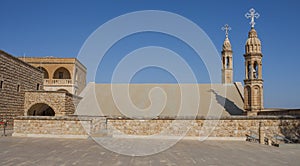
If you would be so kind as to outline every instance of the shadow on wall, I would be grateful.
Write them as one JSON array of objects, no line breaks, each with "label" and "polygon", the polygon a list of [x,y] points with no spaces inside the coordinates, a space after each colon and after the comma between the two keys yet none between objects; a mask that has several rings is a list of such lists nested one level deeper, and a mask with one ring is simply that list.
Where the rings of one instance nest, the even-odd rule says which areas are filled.
[{"label": "shadow on wall", "polygon": [[212,92],[215,96],[218,103],[219,104],[223,107],[224,107],[225,111],[229,113],[231,115],[243,115],[244,113],[244,111],[237,106],[234,102],[218,94],[215,90],[211,89],[210,88],[210,92]]},{"label": "shadow on wall", "polygon": [[280,130],[282,135],[286,138],[294,143],[300,143],[300,123],[298,118],[298,121],[294,123],[291,123],[291,121],[283,120],[280,121]]}]

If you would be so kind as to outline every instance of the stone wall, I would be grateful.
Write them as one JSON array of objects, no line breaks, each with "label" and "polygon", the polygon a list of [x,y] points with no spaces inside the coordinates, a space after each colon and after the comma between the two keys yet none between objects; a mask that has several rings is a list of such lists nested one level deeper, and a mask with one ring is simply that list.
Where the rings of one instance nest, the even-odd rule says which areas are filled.
[{"label": "stone wall", "polygon": [[41,137],[52,137],[73,138],[87,138],[92,128],[92,118],[84,117],[68,117],[64,116],[58,117],[26,116],[22,116],[24,117],[16,117],[14,121],[14,131],[13,136],[18,136]]},{"label": "stone wall", "polygon": [[66,92],[52,91],[27,91],[25,92],[24,111],[25,109],[24,115],[26,116],[29,109],[34,105],[39,103],[43,103],[48,105],[49,106],[54,110],[55,114],[55,116],[59,116],[70,115],[74,114],[76,107],[79,102],[81,98],[82,97],[76,96]]},{"label": "stone wall", "polygon": [[[165,119],[151,120],[140,120],[118,119],[108,119],[107,127],[109,132],[115,136],[140,136],[160,134],[163,136],[180,136],[187,131],[186,136],[189,137],[204,137],[208,135],[212,138],[224,138],[228,139],[233,138],[239,138],[244,139],[246,134],[254,133],[258,134],[260,122],[265,132],[266,136],[282,135],[288,137],[293,137],[297,134],[300,134],[300,118],[296,117],[270,117],[272,116],[264,117],[249,117],[241,116],[239,117],[234,117],[222,118],[219,120],[210,119],[208,120],[203,119],[191,120],[169,120]],[[216,126],[213,128],[214,125],[209,125],[216,123]],[[204,125],[206,122],[208,125]]]},{"label": "stone wall", "polygon": [[[160,134],[159,138],[162,137],[178,137],[185,133],[187,138],[192,138],[197,139],[209,135],[209,139],[241,140],[245,140],[245,135],[252,132],[258,134],[259,126],[262,126],[266,136],[271,137],[277,134],[289,137],[293,137],[297,134],[300,134],[300,117],[247,117],[243,116],[239,117],[233,117],[223,118],[219,120],[214,119],[204,120],[206,119],[188,120],[177,120],[167,119],[145,120],[115,119],[100,117],[75,117],[70,116],[66,117],[18,117],[15,119],[14,134],[16,136],[52,136],[54,137],[59,136],[61,137],[65,135],[66,137],[74,135],[84,137],[88,135],[97,136],[103,136],[103,133],[115,137],[142,137],[152,135],[154,136]],[[214,129],[211,124],[216,122],[217,124]],[[209,125],[205,127],[204,123],[208,123]],[[81,125],[80,120],[82,121],[83,127]]]},{"label": "stone wall", "polygon": [[278,110],[273,109],[273,110],[271,109],[269,110],[258,112],[258,115],[262,115],[267,116],[265,115],[278,116],[287,115],[296,116],[300,116],[300,109],[276,109]]},{"label": "stone wall", "polygon": [[[0,80],[2,83],[2,89],[0,86],[0,119],[8,119],[8,125],[11,126],[13,125],[13,117],[20,116],[24,114],[24,92],[28,90],[37,90],[38,86],[41,90],[43,87],[43,74],[40,70],[0,50]],[[19,91],[17,90],[19,85]]]}]

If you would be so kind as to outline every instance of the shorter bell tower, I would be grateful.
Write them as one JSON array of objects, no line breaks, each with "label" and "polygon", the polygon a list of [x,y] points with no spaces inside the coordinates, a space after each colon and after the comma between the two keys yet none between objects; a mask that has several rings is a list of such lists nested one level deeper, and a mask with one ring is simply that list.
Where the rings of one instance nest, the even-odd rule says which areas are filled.
[{"label": "shorter bell tower", "polygon": [[231,29],[227,23],[223,28],[221,29],[225,31],[226,37],[223,44],[222,49],[222,83],[225,84],[232,84],[233,82],[233,67],[232,54],[232,50],[230,41],[228,35],[229,30],[231,30]]},{"label": "shorter bell tower", "polygon": [[255,21],[254,23],[254,18],[258,18],[259,14],[255,12],[255,10],[254,9],[250,9],[249,13],[245,15],[247,18],[251,18],[251,28],[248,34],[248,38],[245,45],[245,52],[244,56],[245,60],[245,69],[244,92],[244,108],[247,112],[247,115],[252,116],[256,116],[258,112],[264,109],[263,104],[263,90],[262,67],[262,59],[263,55],[261,49],[261,42],[258,37],[256,30],[254,29]]}]

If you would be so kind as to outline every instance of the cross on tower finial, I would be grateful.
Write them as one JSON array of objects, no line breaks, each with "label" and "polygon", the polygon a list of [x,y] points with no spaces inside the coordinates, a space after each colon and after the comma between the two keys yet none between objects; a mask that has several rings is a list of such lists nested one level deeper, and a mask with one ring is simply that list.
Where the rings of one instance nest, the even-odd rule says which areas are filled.
[{"label": "cross on tower finial", "polygon": [[229,30],[230,32],[231,28],[228,24],[226,24],[221,28],[224,32],[225,31],[226,38],[228,38]]},{"label": "cross on tower finial", "polygon": [[252,8],[248,11],[251,13],[246,13],[245,16],[247,19],[251,18],[251,22],[250,23],[252,28],[254,28],[255,23],[254,19],[256,18],[257,20],[260,16],[260,14],[256,12],[254,8]]}]

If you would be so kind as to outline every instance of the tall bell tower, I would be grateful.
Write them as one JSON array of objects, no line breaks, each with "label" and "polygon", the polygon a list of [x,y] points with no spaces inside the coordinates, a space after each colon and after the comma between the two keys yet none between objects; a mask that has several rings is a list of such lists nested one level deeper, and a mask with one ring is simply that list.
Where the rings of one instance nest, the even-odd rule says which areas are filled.
[{"label": "tall bell tower", "polygon": [[231,29],[228,24],[224,24],[226,25],[221,29],[225,31],[226,37],[223,44],[222,51],[222,83],[225,84],[232,84],[233,82],[233,66],[232,55],[232,51],[231,44],[228,37],[228,33]]},{"label": "tall bell tower", "polygon": [[258,18],[259,14],[255,12],[253,8],[248,11],[250,12],[245,15],[247,18],[251,18],[251,28],[248,34],[248,38],[246,42],[245,48],[245,52],[244,56],[245,60],[245,69],[244,92],[244,108],[247,112],[248,117],[249,116],[256,116],[258,112],[264,109],[263,104],[263,90],[262,67],[262,58],[263,56],[261,50],[261,42],[258,37],[255,29],[254,26],[255,25],[254,18]]}]

